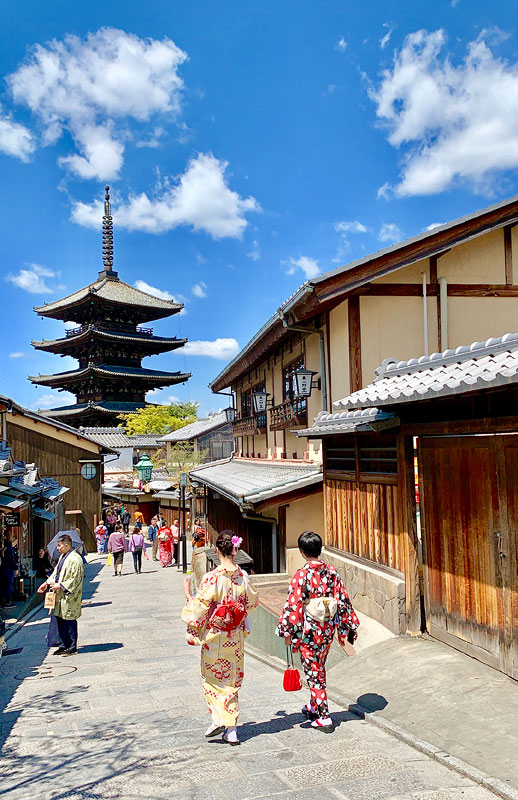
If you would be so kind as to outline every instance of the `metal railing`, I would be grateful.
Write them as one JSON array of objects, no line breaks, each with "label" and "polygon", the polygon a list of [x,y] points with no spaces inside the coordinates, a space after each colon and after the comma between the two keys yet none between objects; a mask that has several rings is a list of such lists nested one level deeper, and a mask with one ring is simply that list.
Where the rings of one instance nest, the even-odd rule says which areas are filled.
[{"label": "metal railing", "polygon": [[[142,334],[148,336],[153,336],[153,329],[139,326],[136,327],[121,323],[113,323],[103,321],[94,325],[99,330],[115,332],[126,334]],[[91,325],[86,324],[70,329],[66,330],[66,337],[74,337],[87,331]]]}]

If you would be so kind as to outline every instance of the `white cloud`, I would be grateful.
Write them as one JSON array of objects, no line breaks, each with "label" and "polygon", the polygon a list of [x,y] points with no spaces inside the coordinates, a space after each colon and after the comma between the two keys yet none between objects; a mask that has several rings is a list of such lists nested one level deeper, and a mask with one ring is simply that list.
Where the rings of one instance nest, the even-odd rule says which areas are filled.
[{"label": "white cloud", "polygon": [[430,224],[425,228],[426,231],[430,231],[444,224],[444,223],[435,222]]},{"label": "white cloud", "polygon": [[380,39],[380,48],[383,50],[388,43],[394,31],[394,27],[390,26],[389,27],[389,23],[385,23],[384,22],[383,27],[388,29],[387,33]]},{"label": "white cloud", "polygon": [[83,39],[72,34],[33,48],[22,65],[7,78],[15,102],[29,107],[41,127],[43,144],[54,143],[65,134],[70,134],[78,152],[59,160],[61,165],[83,178],[110,179],[117,176],[123,161],[124,143],[128,136],[127,124],[129,120],[145,123],[155,114],[177,114],[180,108],[183,82],[177,71],[188,56],[170,40],[143,39],[115,28],[102,28]]},{"label": "white cloud", "polygon": [[378,237],[380,241],[385,242],[395,242],[399,241],[403,239],[403,234],[401,230],[397,224],[393,223],[383,223],[379,232]]},{"label": "white cloud", "polygon": [[[180,226],[189,226],[198,231],[205,231],[215,239],[227,237],[240,239],[248,223],[244,215],[248,212],[262,210],[254,197],[243,198],[228,187],[225,181],[225,173],[228,163],[217,159],[211,154],[199,154],[190,160],[184,173],[171,185],[162,183],[156,188],[155,195],[150,197],[145,193],[131,196],[126,204],[114,205],[112,212],[118,227],[158,234],[168,231]],[[99,201],[91,204],[77,202],[73,204],[72,215],[73,221],[83,226],[98,229],[103,213],[103,203]]]},{"label": "white cloud", "polygon": [[183,348],[183,352],[187,355],[196,356],[202,356],[225,360],[233,358],[239,351],[239,344],[235,338],[218,338],[213,341],[188,341]]},{"label": "white cloud", "polygon": [[66,392],[62,392],[54,394],[45,394],[36,399],[30,406],[31,409],[36,410],[42,409],[42,410],[76,403],[76,399],[73,394]]},{"label": "white cloud", "polygon": [[342,35],[335,46],[335,49],[341,52],[344,52],[347,48],[347,43],[344,37]]},{"label": "white cloud", "polygon": [[201,281],[200,282],[192,286],[192,292],[194,296],[201,299],[207,297],[207,291],[206,293],[207,286],[205,282]]},{"label": "white cloud", "polygon": [[50,293],[56,289],[63,288],[62,285],[49,286],[45,278],[58,278],[60,273],[53,270],[34,263],[26,265],[26,269],[22,269],[16,274],[8,274],[5,279],[9,282],[24,290],[34,294],[41,294]]},{"label": "white cloud", "polygon": [[317,276],[321,271],[317,260],[306,256],[302,256],[297,259],[290,258],[290,263],[292,266],[287,270],[287,274],[294,274],[299,267],[304,273],[307,279]]},{"label": "white cloud", "polygon": [[249,252],[246,255],[254,261],[258,261],[260,258],[260,248],[258,243],[257,240],[254,240],[252,246],[253,249]]},{"label": "white cloud", "polygon": [[352,221],[341,221],[334,223],[334,227],[335,231],[343,233],[365,233],[369,230],[364,224],[356,220]]},{"label": "white cloud", "polygon": [[[388,141],[396,148],[408,147],[403,153],[400,181],[393,189],[399,197],[440,193],[457,182],[469,183],[477,188],[488,184],[497,172],[518,168],[518,64],[493,55],[486,41],[496,42],[503,34],[497,30],[483,31],[477,39],[469,43],[464,60],[455,65],[449,57],[441,55],[447,38],[442,30],[431,32],[421,30],[407,36],[400,52],[396,52],[392,67],[384,71],[378,88],[371,90],[370,95],[376,106],[377,117],[388,127]],[[381,194],[386,197],[390,187],[384,185]]]},{"label": "white cloud", "polygon": [[35,145],[33,137],[29,129],[22,125],[12,120],[11,115],[0,115],[0,150],[8,155],[16,157],[25,162],[29,161],[30,157],[35,149]]},{"label": "white cloud", "polygon": [[15,352],[9,353],[8,357],[14,359],[22,358],[26,357],[27,354],[21,351],[17,351]]},{"label": "white cloud", "polygon": [[180,398],[175,395],[170,395],[166,396],[166,389],[154,389],[146,394],[146,401],[151,403],[164,405],[168,405],[172,403],[176,403],[181,402]]},{"label": "white cloud", "polygon": [[[160,289],[149,284],[142,280],[137,280],[134,284],[135,288],[141,291],[152,295],[161,299],[184,304],[187,302],[186,298],[180,294],[173,295],[169,291]],[[178,314],[183,315],[187,313],[186,309],[184,307]]]}]

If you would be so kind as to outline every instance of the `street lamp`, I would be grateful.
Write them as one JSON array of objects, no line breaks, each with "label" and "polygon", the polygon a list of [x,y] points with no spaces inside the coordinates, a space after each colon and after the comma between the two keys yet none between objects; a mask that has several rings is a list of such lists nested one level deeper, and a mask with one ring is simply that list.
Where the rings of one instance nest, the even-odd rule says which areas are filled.
[{"label": "street lamp", "polygon": [[266,412],[268,402],[269,393],[265,391],[256,391],[252,393],[253,405],[254,410],[255,414],[260,414]]},{"label": "street lamp", "polygon": [[292,381],[293,394],[295,398],[306,398],[310,396],[312,388],[320,388],[320,381],[312,382],[313,375],[318,374],[314,371],[300,367],[293,372]]},{"label": "street lamp", "polygon": [[142,483],[148,483],[151,479],[153,468],[153,464],[147,455],[148,454],[143,454],[139,462],[135,466],[139,477]]},{"label": "street lamp", "polygon": [[236,416],[236,412],[235,408],[231,407],[229,407],[225,409],[226,421],[228,423],[234,423],[235,421]]}]

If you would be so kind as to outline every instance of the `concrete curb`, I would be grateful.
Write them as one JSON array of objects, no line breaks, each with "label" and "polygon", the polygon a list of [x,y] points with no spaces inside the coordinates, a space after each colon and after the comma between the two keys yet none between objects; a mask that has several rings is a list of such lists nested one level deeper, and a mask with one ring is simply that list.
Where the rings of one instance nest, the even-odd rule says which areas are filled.
[{"label": "concrete curb", "polygon": [[[331,700],[367,722],[381,729],[452,770],[472,780],[504,800],[518,800],[518,790],[444,751],[440,750],[435,746],[415,736],[394,723],[381,717],[374,716],[369,710],[345,697],[340,691],[330,687],[327,692],[328,696]],[[285,664],[275,656],[269,656],[247,644],[245,644],[245,652],[257,660],[269,666],[282,673],[286,668]]]}]

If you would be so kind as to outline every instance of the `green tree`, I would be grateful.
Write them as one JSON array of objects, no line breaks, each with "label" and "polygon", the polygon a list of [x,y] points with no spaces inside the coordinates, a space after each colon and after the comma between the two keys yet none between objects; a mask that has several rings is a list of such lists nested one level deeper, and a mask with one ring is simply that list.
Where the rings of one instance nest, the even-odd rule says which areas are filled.
[{"label": "green tree", "polygon": [[160,435],[164,435],[192,423],[197,420],[197,402],[179,403],[164,405],[150,405],[130,414],[122,414],[119,418],[124,424],[126,434],[130,435],[150,433]]}]

